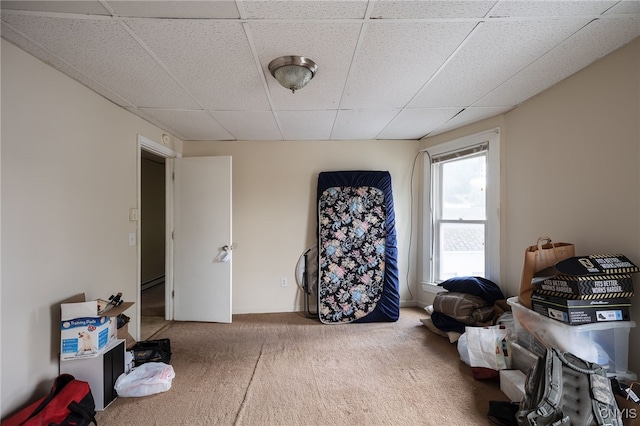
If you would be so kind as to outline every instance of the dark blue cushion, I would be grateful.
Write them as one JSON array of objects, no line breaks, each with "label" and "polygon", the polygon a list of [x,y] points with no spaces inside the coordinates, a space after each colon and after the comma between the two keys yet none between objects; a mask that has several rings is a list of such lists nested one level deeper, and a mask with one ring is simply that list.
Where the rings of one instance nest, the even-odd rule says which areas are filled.
[{"label": "dark blue cushion", "polygon": [[504,299],[504,296],[497,284],[483,277],[467,276],[450,278],[439,285],[449,291],[455,292],[466,293],[477,296],[482,298],[490,304],[494,304],[496,300]]}]

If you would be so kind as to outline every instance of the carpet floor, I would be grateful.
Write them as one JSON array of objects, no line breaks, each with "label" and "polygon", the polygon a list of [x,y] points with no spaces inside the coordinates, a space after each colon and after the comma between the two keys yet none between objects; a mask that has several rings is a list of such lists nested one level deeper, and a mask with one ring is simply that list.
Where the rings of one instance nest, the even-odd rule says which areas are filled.
[{"label": "carpet floor", "polygon": [[399,321],[390,323],[323,325],[298,313],[235,315],[231,324],[184,322],[172,322],[153,338],[169,338],[173,355],[171,362],[176,374],[169,391],[139,398],[119,398],[96,416],[100,426],[119,425],[305,425],[488,425],[487,413],[490,400],[507,400],[498,383],[473,380],[469,367],[460,361],[455,344],[429,331],[419,320],[425,316],[423,309],[403,307]]}]

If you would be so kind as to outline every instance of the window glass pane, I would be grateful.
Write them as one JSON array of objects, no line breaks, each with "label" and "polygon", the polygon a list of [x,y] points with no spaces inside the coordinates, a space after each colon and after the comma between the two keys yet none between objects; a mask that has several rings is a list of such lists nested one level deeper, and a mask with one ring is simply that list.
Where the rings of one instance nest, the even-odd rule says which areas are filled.
[{"label": "window glass pane", "polygon": [[484,220],[486,216],[486,153],[479,155],[449,162],[441,163],[442,173],[442,218],[448,220]]},{"label": "window glass pane", "polygon": [[485,224],[476,224],[442,223],[440,227],[440,257],[438,279],[445,280],[457,276],[479,276],[484,277],[485,267]]}]

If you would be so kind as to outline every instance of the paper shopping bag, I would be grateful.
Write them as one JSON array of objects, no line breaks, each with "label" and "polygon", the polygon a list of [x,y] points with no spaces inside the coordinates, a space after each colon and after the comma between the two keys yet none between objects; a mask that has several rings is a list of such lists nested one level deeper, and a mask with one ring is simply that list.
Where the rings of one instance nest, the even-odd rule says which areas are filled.
[{"label": "paper shopping bag", "polygon": [[526,248],[518,300],[521,304],[531,310],[531,295],[534,289],[532,282],[535,273],[554,265],[560,261],[575,256],[575,244],[562,242],[554,243],[548,236],[543,236],[538,238],[537,244]]}]

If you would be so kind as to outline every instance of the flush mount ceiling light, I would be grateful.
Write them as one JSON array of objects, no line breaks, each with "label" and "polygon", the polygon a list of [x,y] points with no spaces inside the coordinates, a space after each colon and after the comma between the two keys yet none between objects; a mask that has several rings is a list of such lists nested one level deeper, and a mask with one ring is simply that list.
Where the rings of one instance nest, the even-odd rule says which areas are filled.
[{"label": "flush mount ceiling light", "polygon": [[269,70],[275,79],[284,87],[292,91],[292,93],[304,87],[314,76],[317,70],[317,65],[309,58],[298,56],[282,56],[271,61],[268,66]]}]

